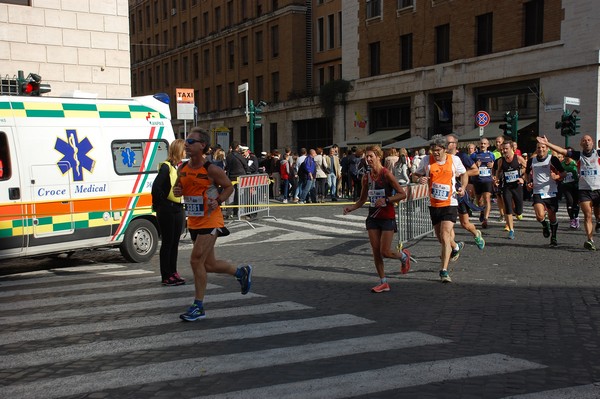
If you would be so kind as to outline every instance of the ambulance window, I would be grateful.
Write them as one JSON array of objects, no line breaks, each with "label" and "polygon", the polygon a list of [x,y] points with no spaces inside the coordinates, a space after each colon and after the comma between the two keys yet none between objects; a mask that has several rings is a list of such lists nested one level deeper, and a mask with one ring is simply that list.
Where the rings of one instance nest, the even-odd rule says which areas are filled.
[{"label": "ambulance window", "polygon": [[[118,175],[142,174],[157,173],[158,169],[158,165],[166,159],[168,155],[168,142],[164,140],[120,140],[112,142],[111,147],[114,169]],[[150,158],[151,164],[144,167],[144,155]]]},{"label": "ambulance window", "polygon": [[11,176],[11,169],[10,154],[9,152],[7,136],[4,132],[0,132],[0,180],[8,180]]}]

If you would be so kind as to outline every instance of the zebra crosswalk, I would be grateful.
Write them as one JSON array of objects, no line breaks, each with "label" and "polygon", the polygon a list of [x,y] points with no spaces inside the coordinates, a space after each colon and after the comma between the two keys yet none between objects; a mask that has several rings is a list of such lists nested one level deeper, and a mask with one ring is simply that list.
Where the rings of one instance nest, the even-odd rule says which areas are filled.
[{"label": "zebra crosswalk", "polygon": [[[372,360],[384,353],[395,350],[398,354],[417,348],[434,356],[438,348],[453,345],[452,340],[417,331],[383,331],[376,320],[349,312],[331,312],[295,301],[272,298],[262,293],[250,293],[245,296],[230,292],[221,284],[209,284],[205,303],[210,304],[209,319],[194,323],[185,323],[178,320],[178,314],[189,302],[194,288],[190,285],[175,287],[156,287],[157,277],[123,275],[117,280],[100,268],[72,276],[38,275],[33,278],[12,278],[0,281],[0,375],[4,376],[0,388],[0,398],[56,398],[88,395],[102,397],[151,397],[151,392],[163,390],[166,383],[173,391],[172,397],[179,397],[176,389],[193,386],[198,398],[341,398],[369,395],[442,382],[539,370],[548,367],[541,363],[500,353],[480,353],[457,357],[443,356],[436,360],[407,362],[407,355],[379,364]],[[284,367],[293,370],[294,379],[283,372],[274,384],[250,379],[236,380],[237,372],[260,376],[264,368]],[[597,385],[576,388],[582,395],[597,390]],[[211,384],[211,375],[229,381],[216,387]],[[310,369],[326,368],[327,373],[317,378]]]}]

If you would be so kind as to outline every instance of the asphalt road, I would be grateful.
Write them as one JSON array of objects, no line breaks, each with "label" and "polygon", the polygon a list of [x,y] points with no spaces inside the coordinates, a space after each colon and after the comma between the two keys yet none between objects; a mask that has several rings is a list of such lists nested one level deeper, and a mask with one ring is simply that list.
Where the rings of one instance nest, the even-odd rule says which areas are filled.
[{"label": "asphalt road", "polygon": [[[241,397],[246,398],[506,398],[600,398],[600,263],[597,253],[583,250],[584,233],[569,230],[562,213],[558,248],[550,248],[528,206],[524,220],[516,223],[517,240],[508,240],[500,222],[483,231],[487,244],[482,252],[457,224],[457,237],[467,244],[458,261],[452,263],[452,284],[439,283],[439,246],[432,236],[407,244],[416,261],[407,275],[400,275],[398,262],[385,261],[392,291],[376,295],[369,290],[377,281],[364,224],[366,209],[344,217],[341,203],[312,206],[272,204],[270,216],[251,223],[232,223],[231,236],[219,239],[217,255],[238,264],[249,262],[254,266],[252,293],[241,297],[238,283],[229,276],[212,275],[205,304],[207,319],[192,323],[180,322],[178,316],[193,299],[193,286],[161,287],[157,256],[147,264],[126,263],[115,250],[79,251],[68,259],[36,259],[4,261],[0,281],[0,397],[145,398]],[[188,263],[191,243],[185,238],[180,246],[180,273],[190,279]]]}]

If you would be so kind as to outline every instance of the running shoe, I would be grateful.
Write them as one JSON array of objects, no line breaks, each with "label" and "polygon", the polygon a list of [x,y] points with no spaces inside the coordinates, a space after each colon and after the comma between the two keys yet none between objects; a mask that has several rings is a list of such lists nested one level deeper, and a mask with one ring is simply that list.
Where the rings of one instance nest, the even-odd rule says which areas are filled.
[{"label": "running shoe", "polygon": [[481,211],[479,217],[479,221],[482,222],[485,220],[485,216],[484,211]]},{"label": "running shoe", "polygon": [[186,283],[185,279],[180,276],[178,272],[175,272],[173,276],[180,282],[180,285],[182,285]]},{"label": "running shoe", "polygon": [[549,245],[551,247],[556,247],[558,246],[557,239],[556,237],[552,237]]},{"label": "running shoe", "polygon": [[184,320],[185,321],[195,321],[200,319],[204,319],[206,316],[203,308],[202,308],[195,304],[192,304],[185,313],[180,315],[180,319]]},{"label": "running shoe", "polygon": [[596,222],[595,229],[595,233],[600,234],[600,222]]},{"label": "running shoe", "polygon": [[489,220],[485,219],[482,221],[482,225],[481,227],[485,229],[487,229],[488,225],[488,221]]},{"label": "running shoe", "polygon": [[593,240],[587,240],[584,244],[584,248],[590,250],[595,251],[596,249],[595,244]]},{"label": "running shoe", "polygon": [[452,281],[447,270],[440,270],[439,275],[442,283],[449,283]]},{"label": "running shoe", "polygon": [[510,231],[510,227],[506,224],[504,228],[504,231]]},{"label": "running shoe", "polygon": [[516,219],[519,220],[519,221],[523,219],[523,215],[522,214],[518,214],[517,216],[516,214]]},{"label": "running shoe", "polygon": [[545,220],[542,222],[543,226],[543,236],[546,238],[550,237],[550,224],[548,220]]},{"label": "running shoe", "polygon": [[576,224],[576,219],[571,219],[570,222],[570,229],[574,230],[577,229]]},{"label": "running shoe", "polygon": [[243,273],[242,277],[238,278],[239,283],[240,281],[241,289],[241,295],[245,295],[249,292],[251,285],[252,266],[250,265],[246,265],[241,267]]},{"label": "running shoe", "polygon": [[476,230],[476,234],[474,238],[476,244],[478,248],[478,249],[483,250],[485,246],[485,241],[482,237],[482,234],[480,230]]},{"label": "running shoe", "polygon": [[165,286],[177,286],[185,284],[185,281],[183,281],[183,282],[175,277],[175,275],[173,275],[169,277],[169,278],[162,281],[162,285]]},{"label": "running shoe", "polygon": [[404,260],[403,262],[401,258],[401,268],[400,270],[401,274],[407,274],[409,271],[411,266],[410,261],[411,261],[410,256],[411,256],[409,251],[406,249],[402,250],[402,251],[406,256],[405,262]]},{"label": "running shoe", "polygon": [[498,222],[504,222],[505,220],[505,218],[502,214],[500,217],[499,215]]},{"label": "running shoe", "polygon": [[576,225],[576,229],[579,229],[580,227],[580,221],[578,216],[577,218],[575,218]]},{"label": "running shoe", "polygon": [[374,293],[379,293],[386,292],[390,291],[390,287],[388,283],[386,283],[388,282],[377,285],[370,290]]},{"label": "running shoe", "polygon": [[512,240],[516,239],[515,238],[515,235],[514,230],[509,230],[508,234],[508,238]]},{"label": "running shoe", "polygon": [[460,257],[460,253],[464,247],[464,242],[459,242],[457,243],[458,247],[458,250],[454,249],[452,249],[450,257],[450,261],[456,261]]}]

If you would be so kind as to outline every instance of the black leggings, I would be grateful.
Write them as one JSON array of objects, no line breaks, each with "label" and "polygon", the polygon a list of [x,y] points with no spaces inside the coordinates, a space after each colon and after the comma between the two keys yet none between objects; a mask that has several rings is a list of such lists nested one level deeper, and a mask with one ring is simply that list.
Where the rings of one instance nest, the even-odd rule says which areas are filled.
[{"label": "black leggings", "polygon": [[579,213],[579,207],[578,203],[579,197],[578,192],[578,188],[576,185],[566,184],[560,184],[559,187],[559,193],[563,195],[565,198],[567,206],[567,211],[570,219],[574,219],[578,217]]}]

